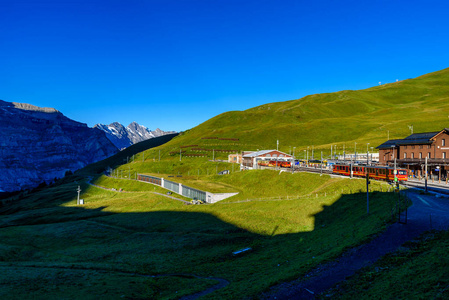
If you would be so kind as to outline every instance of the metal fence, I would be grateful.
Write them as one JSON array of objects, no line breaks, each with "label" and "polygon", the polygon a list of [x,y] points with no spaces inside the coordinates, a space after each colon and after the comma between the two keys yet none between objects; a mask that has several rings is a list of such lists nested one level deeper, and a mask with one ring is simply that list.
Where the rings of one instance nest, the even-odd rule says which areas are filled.
[{"label": "metal fence", "polygon": [[171,181],[148,175],[144,175],[138,174],[137,177],[138,180],[155,184],[174,192],[182,195],[189,198],[199,200],[206,201],[206,192],[186,186],[182,185],[182,189],[181,194],[180,191],[180,184],[176,182]]},{"label": "metal fence", "polygon": [[151,176],[147,175],[141,175],[139,174],[137,178],[138,178],[138,180],[147,182],[155,184],[161,186],[161,182],[162,182],[161,178]]},{"label": "metal fence", "polygon": [[179,194],[179,183],[173,182],[168,180],[164,180],[164,185],[163,187],[174,192]]},{"label": "metal fence", "polygon": [[204,201],[205,203],[206,201],[206,192],[189,187],[185,186],[183,186],[182,189],[182,195],[187,197],[190,198]]}]

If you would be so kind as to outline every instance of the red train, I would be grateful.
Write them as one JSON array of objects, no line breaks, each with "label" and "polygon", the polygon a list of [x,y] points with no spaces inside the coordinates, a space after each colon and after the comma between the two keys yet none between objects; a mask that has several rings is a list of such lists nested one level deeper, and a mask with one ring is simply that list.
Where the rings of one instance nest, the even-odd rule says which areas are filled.
[{"label": "red train", "polygon": [[[394,181],[394,168],[389,167],[375,166],[364,166],[352,165],[352,172],[354,177],[366,177],[367,172],[370,178],[377,179],[377,180]],[[343,164],[336,164],[333,168],[333,173],[339,174],[341,175],[350,176],[350,166]],[[397,168],[396,170],[397,172],[396,177],[398,181],[407,181],[407,169],[401,169]]]},{"label": "red train", "polygon": [[275,167],[276,165],[279,167],[287,168],[291,168],[291,162],[287,161],[277,161],[271,160],[273,161],[268,161],[264,160],[266,161],[259,161],[258,164],[260,166],[264,166]]}]

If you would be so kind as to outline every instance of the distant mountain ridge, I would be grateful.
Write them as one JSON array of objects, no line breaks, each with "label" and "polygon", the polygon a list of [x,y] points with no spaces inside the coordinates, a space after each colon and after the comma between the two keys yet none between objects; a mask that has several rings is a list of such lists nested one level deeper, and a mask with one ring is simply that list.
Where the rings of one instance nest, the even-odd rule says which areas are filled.
[{"label": "distant mountain ridge", "polygon": [[120,122],[115,122],[109,125],[101,124],[97,124],[93,127],[103,131],[106,135],[109,140],[119,149],[123,149],[128,147],[139,142],[152,138],[175,133],[177,132],[173,131],[163,131],[158,128],[156,130],[152,131],[136,122],[133,122],[126,127],[124,127]]},{"label": "distant mountain ridge", "polygon": [[9,192],[34,187],[43,182],[49,182],[56,178],[62,178],[67,171],[74,171],[94,162],[104,159],[118,152],[117,148],[109,140],[103,132],[97,129],[90,128],[85,124],[69,119],[60,112],[53,108],[42,108],[28,104],[4,101],[0,100],[0,191]]}]

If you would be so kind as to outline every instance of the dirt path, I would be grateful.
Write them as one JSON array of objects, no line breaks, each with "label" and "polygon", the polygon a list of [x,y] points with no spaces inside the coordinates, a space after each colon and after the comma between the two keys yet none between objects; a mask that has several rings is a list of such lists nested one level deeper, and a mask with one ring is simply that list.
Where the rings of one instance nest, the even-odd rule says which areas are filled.
[{"label": "dirt path", "polygon": [[273,287],[270,291],[261,296],[265,299],[314,299],[316,294],[320,293],[327,290],[337,283],[343,281],[347,277],[353,274],[358,270],[373,263],[386,254],[396,250],[405,242],[414,239],[427,230],[436,229],[449,229],[449,199],[447,198],[425,195],[421,195],[416,191],[408,191],[408,197],[412,200],[413,204],[408,211],[408,219],[407,224],[401,224],[397,223],[392,225],[383,233],[369,243],[350,250],[337,260],[317,267],[303,277],[287,283],[283,283]]}]

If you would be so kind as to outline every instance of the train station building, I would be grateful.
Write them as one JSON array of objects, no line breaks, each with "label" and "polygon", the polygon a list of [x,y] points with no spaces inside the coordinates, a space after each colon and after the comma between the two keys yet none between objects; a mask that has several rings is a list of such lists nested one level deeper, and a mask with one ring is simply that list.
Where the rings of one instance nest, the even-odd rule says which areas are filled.
[{"label": "train station building", "polygon": [[279,162],[287,162],[294,163],[294,157],[286,153],[276,150],[262,150],[254,152],[250,151],[244,151],[242,154],[242,162],[241,167],[245,169],[259,169],[259,162],[268,162],[272,161]]},{"label": "train station building", "polygon": [[379,164],[384,165],[393,166],[395,161],[398,167],[408,168],[411,176],[420,177],[425,175],[424,170],[427,158],[428,174],[434,179],[446,180],[449,169],[449,128],[444,129],[436,132],[419,133],[413,134],[403,139],[389,140],[376,147],[379,151]]}]

